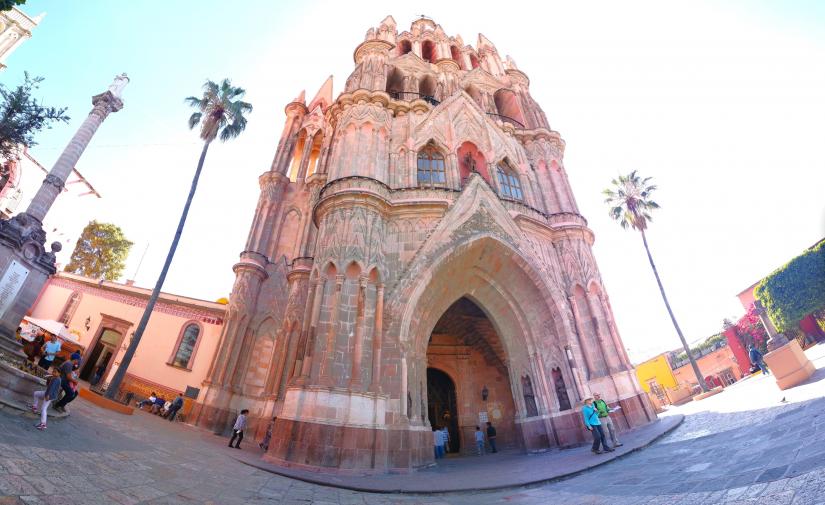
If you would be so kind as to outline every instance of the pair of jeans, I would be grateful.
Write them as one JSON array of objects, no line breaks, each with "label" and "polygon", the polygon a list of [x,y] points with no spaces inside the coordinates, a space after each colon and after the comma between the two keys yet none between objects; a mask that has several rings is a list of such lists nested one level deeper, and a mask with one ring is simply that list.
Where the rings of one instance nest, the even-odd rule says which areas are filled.
[{"label": "pair of jeans", "polygon": [[476,442],[478,455],[483,455],[484,453],[484,441],[482,440]]},{"label": "pair of jeans", "polygon": [[496,442],[496,438],[494,437],[489,437],[488,440],[491,448],[491,452],[493,453],[497,453]]},{"label": "pair of jeans", "polygon": [[77,393],[71,388],[70,383],[67,379],[61,379],[61,388],[64,392],[63,398],[57,402],[54,406],[56,408],[62,408],[75,399]]},{"label": "pair of jeans", "polygon": [[445,450],[444,445],[436,445],[435,448],[435,457],[436,459],[440,459],[445,457]]},{"label": "pair of jeans", "polygon": [[174,407],[170,407],[167,417],[169,421],[173,421],[179,409],[179,408]]},{"label": "pair of jeans", "polygon": [[763,374],[766,375],[770,374],[770,373],[764,361],[760,360],[758,363],[758,365]]},{"label": "pair of jeans", "polygon": [[610,448],[607,444],[604,433],[603,427],[600,425],[591,425],[591,431],[593,438],[592,452],[600,451],[600,446],[605,450],[609,450]]},{"label": "pair of jeans", "polygon": [[599,418],[604,430],[606,427],[607,435],[609,435],[614,447],[620,443],[618,439],[617,433],[618,431],[610,417],[606,416],[607,417],[601,417]]},{"label": "pair of jeans", "polygon": [[229,444],[230,448],[237,437],[237,442],[235,446],[233,447],[239,448],[240,444],[243,439],[243,431],[241,430],[233,430],[233,434],[230,440]]}]

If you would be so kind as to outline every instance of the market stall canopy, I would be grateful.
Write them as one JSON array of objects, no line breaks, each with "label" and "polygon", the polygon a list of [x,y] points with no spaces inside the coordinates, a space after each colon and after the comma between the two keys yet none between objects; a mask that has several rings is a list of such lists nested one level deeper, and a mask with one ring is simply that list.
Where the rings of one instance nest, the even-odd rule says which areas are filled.
[{"label": "market stall canopy", "polygon": [[26,316],[24,320],[37,327],[49,333],[57,336],[62,340],[79,346],[80,344],[78,340],[74,337],[62,323],[53,320],[39,319]]}]

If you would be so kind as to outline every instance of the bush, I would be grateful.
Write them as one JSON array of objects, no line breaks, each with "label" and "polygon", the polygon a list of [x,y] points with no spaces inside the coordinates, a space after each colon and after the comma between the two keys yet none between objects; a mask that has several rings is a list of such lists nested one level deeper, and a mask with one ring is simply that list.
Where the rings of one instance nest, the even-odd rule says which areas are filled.
[{"label": "bush", "polygon": [[784,332],[796,328],[800,320],[809,314],[825,306],[825,239],[775,271],[759,283],[754,290],[755,297],[762,303],[777,329]]}]

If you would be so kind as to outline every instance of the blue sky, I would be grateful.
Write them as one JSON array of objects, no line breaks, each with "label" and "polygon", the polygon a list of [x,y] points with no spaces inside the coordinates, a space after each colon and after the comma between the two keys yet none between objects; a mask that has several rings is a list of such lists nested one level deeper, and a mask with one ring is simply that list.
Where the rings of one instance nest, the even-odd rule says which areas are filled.
[{"label": "blue sky", "polygon": [[42,133],[32,153],[48,168],[90,109],[90,97],[105,90],[114,75],[126,71],[132,80],[124,92],[126,107],[105,122],[77,166],[105,198],[100,219],[117,223],[136,244],[126,272],[130,278],[147,242],[150,246],[136,283],[152,287],[170,242],[200,150],[197,136],[186,128],[185,96],[198,94],[203,80],[227,77],[248,90],[247,100],[255,105],[247,131],[239,140],[213,147],[165,291],[211,299],[227,295],[233,282],[231,267],[242,249],[257,199],[257,176],[269,167],[283,126],[283,107],[304,88],[310,98],[328,75],[334,75],[336,97],[353,66],[352,52],[369,28],[391,13],[402,30],[419,14],[429,15],[451,35],[459,34],[472,45],[481,31],[531,77],[531,91],[567,144],[565,163],[580,207],[597,237],[594,248],[623,339],[636,360],[678,345],[636,233],[624,232],[607,218],[600,192],[615,175],[634,169],[657,180],[661,207],[649,232],[650,244],[675,311],[689,340],[696,341],[720,330],[722,319],[742,313],[734,295],[825,235],[822,189],[825,185],[825,30],[825,5],[821,2],[620,2],[455,3],[423,1],[392,8],[385,2],[244,2],[190,1],[158,2],[29,0],[22,9],[31,15],[48,12],[35,34],[8,59],[0,83],[15,85],[25,71],[46,77],[40,95],[46,103],[69,106],[72,122]]}]

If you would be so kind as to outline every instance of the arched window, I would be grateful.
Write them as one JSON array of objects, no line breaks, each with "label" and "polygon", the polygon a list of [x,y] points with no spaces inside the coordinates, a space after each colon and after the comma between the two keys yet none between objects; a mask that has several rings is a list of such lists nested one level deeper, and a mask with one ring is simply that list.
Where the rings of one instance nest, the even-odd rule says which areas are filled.
[{"label": "arched window", "polygon": [[523,196],[520,182],[517,176],[503,164],[499,163],[497,167],[497,177],[501,195],[502,197],[523,201]]},{"label": "arched window", "polygon": [[170,365],[186,368],[191,368],[191,362],[198,340],[200,329],[198,324],[190,323],[184,329],[178,343],[177,349]]},{"label": "arched window", "polygon": [[436,54],[435,47],[432,41],[425,40],[421,46],[422,54],[422,58],[426,61],[431,63],[436,60]]},{"label": "arched window", "polygon": [[464,63],[462,59],[461,52],[456,45],[451,45],[450,48],[451,57],[459,66],[464,71]]},{"label": "arched window", "polygon": [[443,155],[431,145],[426,145],[418,154],[417,168],[418,172],[417,180],[419,185],[446,185],[445,168],[445,163]]},{"label": "arched window", "polygon": [[408,40],[403,40],[399,42],[398,51],[399,56],[401,56],[411,52],[412,48],[411,42]]}]

